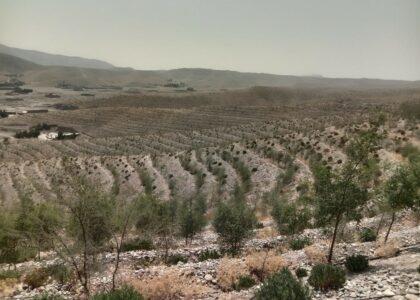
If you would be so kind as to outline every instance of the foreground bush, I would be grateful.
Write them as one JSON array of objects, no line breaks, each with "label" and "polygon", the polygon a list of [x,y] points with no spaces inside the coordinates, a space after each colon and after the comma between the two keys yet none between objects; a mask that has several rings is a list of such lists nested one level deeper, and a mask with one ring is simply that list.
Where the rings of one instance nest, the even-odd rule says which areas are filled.
[{"label": "foreground bush", "polygon": [[306,237],[298,238],[300,237],[293,239],[289,242],[289,245],[292,250],[300,250],[309,245],[312,243],[310,239]]},{"label": "foreground bush", "polygon": [[4,271],[0,271],[0,280],[11,279],[16,279],[20,277],[21,275],[21,273],[15,270],[2,270]]},{"label": "foreground bush", "polygon": [[40,287],[46,284],[49,275],[48,274],[46,270],[41,268],[42,269],[36,269],[31,272],[25,276],[24,281],[25,284],[28,285],[32,289]]},{"label": "foreground bush", "polygon": [[239,254],[245,240],[251,236],[256,223],[256,218],[254,213],[248,206],[243,199],[233,199],[228,204],[221,202],[216,209],[213,222],[213,226],[219,237],[219,241],[221,245],[221,248],[227,251],[233,255]]},{"label": "foreground bush", "polygon": [[348,270],[355,273],[366,271],[369,267],[369,262],[366,256],[362,255],[353,255],[346,258],[345,265]]},{"label": "foreground bush", "polygon": [[263,284],[261,288],[257,292],[254,299],[261,300],[270,300],[274,299],[281,300],[310,300],[310,294],[309,289],[301,284],[298,280],[294,278],[292,274],[287,268],[283,268],[281,271],[268,278]]},{"label": "foreground bush", "polygon": [[241,260],[237,259],[230,259],[226,257],[220,260],[217,270],[216,275],[217,282],[223,291],[228,291],[232,289],[238,281],[240,277],[249,275],[247,268]]},{"label": "foreground bush", "polygon": [[33,300],[63,300],[66,298],[64,298],[60,295],[54,294],[50,294],[46,292],[45,292],[40,295],[36,296]]},{"label": "foreground bush", "polygon": [[174,254],[169,256],[168,255],[166,262],[169,265],[175,265],[179,263],[179,262],[186,263],[188,260],[188,258],[180,254]]},{"label": "foreground bush", "polygon": [[342,268],[329,264],[320,264],[315,266],[314,265],[309,278],[308,283],[315,288],[313,289],[325,291],[332,289],[337,289],[342,288],[346,280],[344,271]]},{"label": "foreground bush", "polygon": [[376,232],[373,229],[369,228],[363,228],[361,232],[360,237],[361,242],[371,242],[376,240],[377,238]]},{"label": "foreground bush", "polygon": [[99,293],[95,295],[90,299],[94,300],[142,300],[144,299],[142,295],[137,292],[133,287],[129,286],[124,286],[119,289],[117,289],[114,291]]},{"label": "foreground bush", "polygon": [[245,264],[250,274],[254,275],[256,277],[261,281],[262,281],[267,277],[279,271],[287,265],[283,258],[273,250],[269,251],[263,251],[255,252],[250,254],[245,257]]},{"label": "foreground bush", "polygon": [[216,250],[212,250],[206,249],[206,250],[200,253],[198,259],[200,261],[205,261],[211,259],[217,259],[221,258],[221,254]]},{"label": "foreground bush", "polygon": [[147,239],[141,239],[137,238],[137,239],[127,241],[122,244],[121,249],[122,252],[132,251],[141,250],[153,250],[154,248],[153,242],[151,240]]},{"label": "foreground bush", "polygon": [[72,279],[72,272],[70,268],[63,264],[55,264],[45,268],[45,272],[60,284],[64,284],[68,282]]},{"label": "foreground bush", "polygon": [[296,269],[295,273],[298,278],[302,278],[308,276],[308,273],[306,269],[298,267],[300,268]]},{"label": "foreground bush", "polygon": [[248,275],[244,275],[246,276],[240,276],[237,282],[235,283],[233,288],[237,291],[243,290],[244,289],[248,289],[255,285],[256,283],[255,279],[252,277]]}]

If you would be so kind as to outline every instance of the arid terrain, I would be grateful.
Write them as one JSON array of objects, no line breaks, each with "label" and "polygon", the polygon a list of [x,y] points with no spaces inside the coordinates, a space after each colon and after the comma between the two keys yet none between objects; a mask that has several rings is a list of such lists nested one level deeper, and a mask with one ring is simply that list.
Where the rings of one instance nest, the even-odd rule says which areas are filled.
[{"label": "arid terrain", "polygon": [[[371,265],[366,272],[357,273],[346,270],[346,282],[336,289],[318,290],[308,283],[308,275],[296,281],[309,287],[312,299],[420,299],[420,263],[419,184],[414,182],[414,204],[386,207],[388,181],[403,166],[419,163],[420,139],[420,87],[418,82],[287,77],[206,70],[143,71],[44,66],[0,53],[0,79],[16,78],[24,82],[21,88],[32,89],[29,94],[0,90],[0,110],[8,113],[0,122],[0,209],[14,218],[29,200],[35,207],[45,203],[57,204],[65,198],[81,197],[73,180],[82,179],[98,193],[107,195],[123,203],[131,203],[144,196],[166,203],[181,203],[189,199],[204,201],[203,226],[191,236],[179,234],[176,221],[165,235],[151,231],[144,232],[139,224],[147,218],[140,214],[137,223],[129,227],[119,242],[110,237],[94,251],[94,265],[89,271],[89,290],[90,294],[111,289],[114,266],[119,261],[116,283],[131,285],[147,299],[252,299],[270,276],[285,267],[293,272],[302,267],[309,274],[315,265],[326,262],[334,228],[331,222],[318,224],[315,213],[320,185],[316,164],[338,174],[352,163],[351,145],[362,133],[379,134],[381,138],[375,147],[367,179],[360,185],[366,192],[366,201],[355,209],[357,216],[349,214],[340,220],[332,263],[344,269],[345,258],[354,254],[364,255]],[[77,266],[83,261],[83,252],[74,252],[70,259],[61,248],[73,243],[72,236],[65,236],[66,226],[55,232],[46,230],[55,240],[40,247],[37,255],[6,261],[10,251],[33,246],[23,229],[13,249],[0,232],[0,299],[30,299],[47,295],[57,295],[67,300],[87,297]],[[255,215],[256,222],[242,242],[239,253],[226,252],[215,223],[221,205],[238,199]],[[312,212],[304,227],[285,233],[279,224],[290,220],[279,221],[274,213],[276,203],[293,203]],[[55,265],[65,266],[71,274],[63,279],[50,274],[38,282],[28,280],[33,273],[41,273]],[[372,239],[364,239],[363,234],[367,229],[378,234]],[[13,270],[17,276],[6,276],[7,270]],[[238,279],[253,281],[240,286]],[[306,241],[300,246],[294,246],[293,241]],[[63,208],[61,218],[66,219],[67,211]]]}]

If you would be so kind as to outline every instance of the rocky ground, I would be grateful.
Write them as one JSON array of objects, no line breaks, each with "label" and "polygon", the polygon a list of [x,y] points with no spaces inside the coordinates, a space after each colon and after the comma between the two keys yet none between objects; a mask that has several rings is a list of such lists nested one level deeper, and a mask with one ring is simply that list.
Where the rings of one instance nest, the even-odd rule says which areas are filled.
[{"label": "rocky ground", "polygon": [[[119,278],[119,282],[128,282],[147,294],[163,293],[157,299],[166,299],[167,295],[172,295],[176,299],[251,299],[261,284],[258,284],[248,290],[234,291],[225,288],[220,271],[224,266],[232,264],[232,271],[241,273],[248,265],[250,257],[259,257],[254,253],[276,253],[281,263],[278,265],[287,266],[293,270],[300,266],[310,271],[313,265],[325,259],[324,255],[328,247],[328,236],[318,229],[305,230],[304,235],[310,237],[314,244],[303,249],[294,251],[287,248],[284,235],[262,239],[255,238],[247,242],[243,255],[238,258],[223,258],[198,261],[199,254],[207,249],[218,249],[216,235],[210,231],[206,231],[189,246],[185,246],[181,242],[171,250],[170,254],[180,254],[188,258],[188,262],[169,266],[159,263],[162,254],[161,250],[123,252]],[[347,281],[342,289],[325,293],[312,291],[313,299],[420,299],[420,275],[417,270],[420,263],[420,226],[413,224],[407,214],[403,214],[396,225],[385,248],[382,241],[361,243],[356,241],[340,242],[335,249],[335,263],[339,264],[343,262],[347,254],[366,254],[370,260],[370,269],[366,272],[358,274],[347,274]],[[77,299],[81,291],[80,287],[69,284],[61,285],[54,281],[44,286],[31,290],[21,282],[9,287],[7,299],[31,299],[41,293],[58,294],[68,299]],[[109,253],[102,256],[102,269],[93,277],[92,282],[95,290],[105,289],[110,286],[112,265],[116,255]],[[51,254],[45,253],[43,260],[28,262],[17,265],[18,270],[29,270],[54,263],[57,259]],[[377,224],[378,218],[364,219],[360,227]],[[354,233],[358,227],[352,223],[347,226],[347,230]],[[264,229],[272,227],[268,221]],[[303,283],[307,282],[307,277],[302,279]],[[4,287],[2,292],[6,293]]]}]

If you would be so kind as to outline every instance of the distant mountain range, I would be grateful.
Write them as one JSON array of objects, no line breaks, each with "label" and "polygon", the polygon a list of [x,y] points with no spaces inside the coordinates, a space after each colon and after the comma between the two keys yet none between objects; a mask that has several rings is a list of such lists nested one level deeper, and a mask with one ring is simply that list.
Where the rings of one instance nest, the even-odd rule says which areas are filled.
[{"label": "distant mountain range", "polygon": [[59,82],[65,82],[73,85],[93,87],[108,85],[127,87],[151,87],[163,85],[169,82],[182,82],[191,87],[202,90],[235,89],[248,88],[254,86],[264,86],[298,88],[324,88],[357,89],[408,88],[420,88],[420,81],[408,81],[371,79],[329,78],[318,76],[300,76],[278,75],[259,73],[248,73],[225,70],[218,70],[193,68],[153,71],[135,70],[131,68],[119,68],[103,61],[59,55],[54,55],[36,51],[18,49],[0,45],[0,78],[2,73],[18,73],[23,75],[21,79],[32,86],[54,86]]},{"label": "distant mountain range", "polygon": [[51,54],[33,50],[28,50],[10,47],[0,44],[0,53],[6,54],[21,58],[40,65],[49,66],[55,66],[78,67],[83,68],[106,69],[111,69],[115,66],[104,61],[93,59],[88,59],[79,57],[67,56],[63,55]]}]

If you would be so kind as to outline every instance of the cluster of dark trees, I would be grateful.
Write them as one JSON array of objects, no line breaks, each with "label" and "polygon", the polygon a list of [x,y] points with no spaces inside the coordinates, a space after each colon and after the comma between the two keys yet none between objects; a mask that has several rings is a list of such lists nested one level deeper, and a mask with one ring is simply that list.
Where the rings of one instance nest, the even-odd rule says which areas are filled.
[{"label": "cluster of dark trees", "polygon": [[[76,138],[75,130],[71,128],[63,128],[56,125],[52,125],[45,123],[41,123],[31,127],[27,130],[20,131],[15,134],[15,138],[19,139],[32,138],[36,138],[40,135],[42,131],[49,130],[50,130],[56,127],[58,136],[57,136],[56,140],[72,139]],[[64,134],[68,132],[69,134]]]}]

